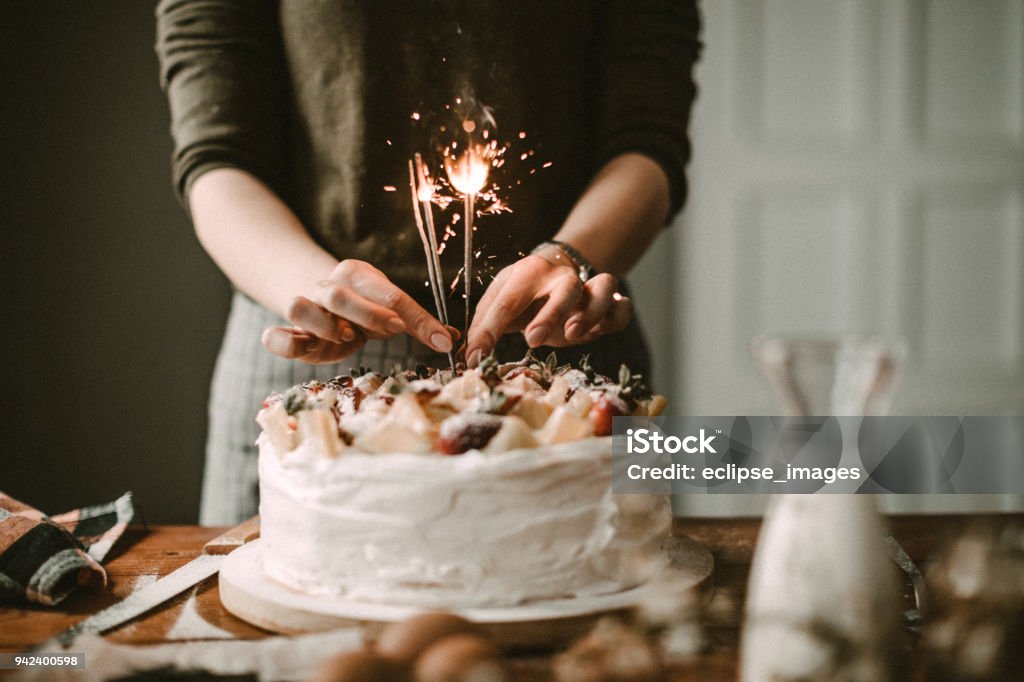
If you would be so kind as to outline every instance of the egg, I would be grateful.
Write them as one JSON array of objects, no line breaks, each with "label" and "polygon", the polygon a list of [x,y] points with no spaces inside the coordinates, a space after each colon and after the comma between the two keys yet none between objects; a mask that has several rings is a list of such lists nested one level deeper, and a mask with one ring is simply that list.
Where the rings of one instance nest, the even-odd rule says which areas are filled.
[{"label": "egg", "polygon": [[391,624],[382,632],[375,645],[377,652],[382,655],[411,664],[417,657],[435,642],[451,635],[466,633],[482,635],[484,631],[478,625],[459,616],[445,612],[426,612],[418,615],[404,621]]},{"label": "egg", "polygon": [[360,650],[350,651],[331,658],[324,662],[313,675],[310,682],[407,682],[411,679],[407,665],[403,663],[360,648]]},{"label": "egg", "polygon": [[476,634],[462,633],[449,636],[435,642],[416,661],[414,670],[416,682],[506,682],[509,678],[501,659],[501,652],[489,638]]}]

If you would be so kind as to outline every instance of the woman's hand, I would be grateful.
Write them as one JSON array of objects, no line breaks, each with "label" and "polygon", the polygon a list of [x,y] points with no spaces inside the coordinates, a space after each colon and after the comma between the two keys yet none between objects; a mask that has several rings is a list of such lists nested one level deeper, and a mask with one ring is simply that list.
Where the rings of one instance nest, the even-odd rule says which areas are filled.
[{"label": "woman's hand", "polygon": [[617,293],[618,281],[640,258],[664,224],[670,205],[669,178],[658,162],[642,154],[629,152],[615,157],[603,165],[552,239],[573,245],[601,273],[582,284],[570,259],[549,260],[537,255],[528,256],[501,271],[487,290],[477,309],[467,339],[467,361],[471,366],[491,352],[502,334],[522,330],[530,347],[544,345],[563,346],[590,342],[600,335],[623,330],[633,315],[631,301]]},{"label": "woman's hand", "polygon": [[286,317],[295,327],[271,327],[264,332],[262,342],[267,349],[282,357],[301,360],[313,364],[325,364],[337,362],[355,353],[370,339],[385,338],[406,332],[433,350],[444,353],[450,351],[453,345],[453,333],[395,285],[380,271],[366,262],[349,259],[340,262],[327,279],[319,282],[316,290],[310,298],[300,296],[293,299],[286,311]]},{"label": "woman's hand", "polygon": [[583,283],[572,265],[554,263],[538,255],[530,255],[501,270],[486,291],[478,305],[469,331],[466,357],[469,365],[474,366],[494,349],[498,339],[506,333],[521,331],[530,347],[575,345],[592,341],[602,334],[620,331],[626,327],[632,316],[632,301],[617,292],[618,279],[609,274],[599,274]]}]

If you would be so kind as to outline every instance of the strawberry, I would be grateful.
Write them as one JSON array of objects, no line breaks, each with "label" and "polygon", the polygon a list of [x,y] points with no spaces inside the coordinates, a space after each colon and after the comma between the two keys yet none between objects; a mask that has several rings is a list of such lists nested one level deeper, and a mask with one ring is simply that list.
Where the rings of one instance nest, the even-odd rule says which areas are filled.
[{"label": "strawberry", "polygon": [[612,434],[613,416],[624,416],[629,413],[627,407],[619,397],[605,394],[596,400],[590,412],[590,416],[594,429],[594,436],[607,436]]},{"label": "strawberry", "polygon": [[498,431],[502,424],[501,418],[494,415],[478,413],[466,413],[451,417],[443,421],[440,428],[439,448],[442,453],[450,455],[461,454],[472,449],[478,449],[484,447]]}]

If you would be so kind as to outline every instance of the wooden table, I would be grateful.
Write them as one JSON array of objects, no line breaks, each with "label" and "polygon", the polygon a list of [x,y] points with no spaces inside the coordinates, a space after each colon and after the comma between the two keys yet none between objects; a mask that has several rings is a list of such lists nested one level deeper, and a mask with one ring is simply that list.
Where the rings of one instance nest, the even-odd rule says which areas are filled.
[{"label": "wooden table", "polygon": [[[78,592],[57,609],[34,607],[0,609],[0,652],[23,652],[80,620],[128,595],[136,585],[169,573],[199,554],[203,544],[225,529],[190,526],[156,526],[148,529],[130,528],[107,561],[111,590],[100,593]],[[677,518],[674,531],[702,543],[711,550],[716,560],[715,585],[712,602],[717,618],[707,627],[708,650],[692,664],[675,670],[673,680],[735,680],[738,642],[747,578],[761,520],[752,518],[727,519]],[[140,644],[164,642],[188,602],[198,615],[211,625],[245,640],[265,637],[270,634],[229,615],[220,605],[216,578],[210,578],[193,593],[188,592],[151,613],[107,635],[109,640],[121,643]],[[916,562],[925,563],[944,540],[976,521],[1008,519],[1008,515],[910,515],[887,518],[890,530]],[[516,679],[548,680],[546,655],[518,658],[513,663]],[[907,608],[913,604],[911,583],[904,579],[904,598]],[[1024,521],[1024,515],[1012,515],[1017,521]]]}]

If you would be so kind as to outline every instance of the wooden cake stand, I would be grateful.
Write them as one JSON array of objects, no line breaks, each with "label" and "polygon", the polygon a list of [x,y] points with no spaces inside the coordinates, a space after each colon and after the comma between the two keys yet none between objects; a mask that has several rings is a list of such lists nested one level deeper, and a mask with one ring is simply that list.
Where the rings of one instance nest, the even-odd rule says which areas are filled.
[{"label": "wooden cake stand", "polygon": [[[371,637],[385,624],[409,618],[427,608],[353,601],[340,596],[308,595],[295,590],[267,576],[263,571],[261,542],[256,540],[228,554],[220,570],[219,591],[223,606],[234,615],[264,629],[285,634],[296,634],[362,625]],[[607,595],[537,601],[510,607],[451,609],[456,613],[489,629],[499,642],[509,649],[552,647],[568,642],[584,634],[599,617],[610,613],[624,611],[638,604],[651,587],[639,587]],[[703,545],[682,537],[673,537],[665,544],[669,562],[665,570],[672,571],[672,588],[710,592],[715,561]]]}]

